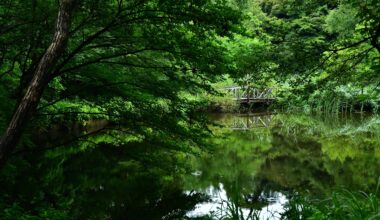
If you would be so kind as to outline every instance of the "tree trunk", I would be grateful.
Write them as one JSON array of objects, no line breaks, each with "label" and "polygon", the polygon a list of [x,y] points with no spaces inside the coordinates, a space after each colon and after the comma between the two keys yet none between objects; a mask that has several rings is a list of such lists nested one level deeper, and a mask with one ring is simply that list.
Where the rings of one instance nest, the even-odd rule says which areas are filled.
[{"label": "tree trunk", "polygon": [[378,39],[380,36],[380,22],[379,22],[375,31],[373,35],[372,36],[371,43],[372,45],[378,52],[380,55],[380,45],[378,41]]},{"label": "tree trunk", "polygon": [[40,60],[31,80],[27,87],[26,91],[18,105],[6,130],[0,141],[0,167],[3,165],[16,146],[22,133],[23,128],[32,117],[36,109],[45,88],[51,78],[51,73],[53,68],[56,63],[59,56],[64,50],[69,34],[69,26],[71,22],[71,16],[76,0],[61,0],[58,13],[54,35],[51,43]]}]

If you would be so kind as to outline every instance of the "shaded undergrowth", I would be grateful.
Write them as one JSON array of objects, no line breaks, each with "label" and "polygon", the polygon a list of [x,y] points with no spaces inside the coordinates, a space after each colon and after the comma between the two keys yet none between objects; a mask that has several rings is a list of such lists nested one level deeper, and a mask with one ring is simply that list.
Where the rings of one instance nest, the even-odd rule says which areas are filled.
[{"label": "shaded undergrowth", "polygon": [[329,219],[344,220],[371,220],[380,219],[380,202],[379,197],[380,177],[377,186],[373,192],[367,193],[362,191],[354,192],[344,189],[336,191],[332,194],[330,198],[323,200],[315,200],[298,195],[291,198],[285,206],[285,212],[281,214],[281,219],[295,219],[300,220],[304,219],[313,220]]}]

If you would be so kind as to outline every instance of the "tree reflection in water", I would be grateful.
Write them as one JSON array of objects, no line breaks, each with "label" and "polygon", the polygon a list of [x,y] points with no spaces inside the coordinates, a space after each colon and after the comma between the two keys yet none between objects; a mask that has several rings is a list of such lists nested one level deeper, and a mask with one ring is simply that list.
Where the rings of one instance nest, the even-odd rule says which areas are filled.
[{"label": "tree reflection in water", "polygon": [[[160,145],[155,142],[148,143],[133,139],[123,146],[110,141],[109,135],[101,134],[83,142],[41,153],[28,153],[13,157],[7,168],[2,173],[0,180],[0,204],[6,208],[6,215],[24,217],[47,214],[61,219],[71,218],[78,219],[257,219],[278,218],[283,210],[283,206],[294,193],[320,198],[328,197],[333,190],[342,187],[353,190],[366,190],[374,187],[380,171],[380,120],[377,116],[356,118],[323,117],[300,115],[276,114],[269,121],[261,115],[259,119],[235,118],[240,116],[228,115],[215,120],[226,127],[210,127],[215,135],[207,143],[212,147],[207,151],[188,152]],[[246,130],[232,130],[229,126],[236,125],[235,121],[247,121],[251,123]],[[269,122],[264,126],[256,126],[252,122],[263,122]]]},{"label": "tree reflection in water", "polygon": [[[221,198],[215,197],[213,203],[207,203],[215,218],[239,219],[278,218],[285,202],[294,193],[312,196],[316,198],[324,198],[330,195],[332,191],[343,187],[352,190],[367,190],[375,186],[377,178],[380,174],[380,148],[380,134],[379,130],[380,120],[376,117],[346,118],[309,116],[301,115],[284,115],[278,114],[266,119],[261,114],[257,120],[254,115],[244,116],[227,115],[217,120],[226,126],[222,128],[214,128],[215,138],[210,141],[215,147],[212,154],[207,154],[195,162],[196,168],[201,175],[193,176],[187,182],[189,187],[212,196],[206,189],[211,186]],[[190,214],[205,214],[205,205],[203,209],[199,207]],[[274,205],[279,206],[272,210],[268,209]],[[262,126],[263,122],[271,122],[266,126]],[[246,126],[236,122],[247,122]],[[236,125],[241,125],[242,129],[236,129]]]}]

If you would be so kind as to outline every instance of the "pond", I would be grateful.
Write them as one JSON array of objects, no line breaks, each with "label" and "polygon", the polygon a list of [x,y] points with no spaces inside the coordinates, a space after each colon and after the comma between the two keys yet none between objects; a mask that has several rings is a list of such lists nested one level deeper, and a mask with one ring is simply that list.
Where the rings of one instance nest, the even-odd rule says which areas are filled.
[{"label": "pond", "polygon": [[211,200],[205,203],[197,204],[195,209],[186,215],[193,217],[209,214],[217,219],[223,218],[244,219],[250,218],[271,219],[279,219],[289,198],[295,194],[310,196],[316,199],[323,199],[329,196],[335,190],[343,189],[356,190],[370,190],[376,188],[376,181],[380,174],[380,139],[379,120],[376,116],[354,115],[322,116],[279,114],[275,115],[269,114],[257,115],[216,115],[213,119],[226,126],[223,128],[214,128],[215,137],[211,141],[215,147],[214,151],[195,161],[197,171],[193,173],[191,181],[187,181],[189,189],[194,189],[209,196]]},{"label": "pond", "polygon": [[[10,215],[16,215],[16,210],[33,210],[29,212],[60,216],[64,214],[75,219],[279,219],[290,198],[295,195],[307,196],[316,199],[325,199],[335,190],[344,189],[369,191],[374,189],[380,173],[380,117],[373,115],[335,115],[331,116],[294,114],[277,114],[225,115],[210,115],[215,124],[209,126],[214,135],[206,143],[204,150],[196,150],[191,154],[185,151],[163,148],[137,141],[122,147],[115,144],[106,144],[108,140],[103,137],[103,141],[95,147],[89,147],[91,143],[96,143],[96,136],[70,148],[46,151],[46,153],[25,155],[21,158],[15,157],[11,164],[3,173],[0,179],[1,189],[0,205],[8,203],[14,205],[9,210]],[[74,154],[72,149],[77,149]]]}]

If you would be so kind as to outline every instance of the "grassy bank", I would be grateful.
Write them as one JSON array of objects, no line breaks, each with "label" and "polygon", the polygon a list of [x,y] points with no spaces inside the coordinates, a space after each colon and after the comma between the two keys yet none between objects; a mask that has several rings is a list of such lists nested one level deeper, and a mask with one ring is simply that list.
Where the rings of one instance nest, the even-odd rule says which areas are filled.
[{"label": "grassy bank", "polygon": [[362,220],[366,219],[370,220],[380,219],[380,211],[379,188],[379,180],[376,190],[370,193],[361,192],[353,192],[346,190],[340,190],[333,193],[330,198],[323,200],[313,200],[309,198],[300,196],[294,196],[285,207],[285,212],[281,214],[281,219],[297,219],[320,220],[329,219],[346,220],[350,219],[355,220]]},{"label": "grassy bank", "polygon": [[[323,200],[312,199],[311,197],[296,194],[291,197],[284,207],[284,211],[279,213],[277,212],[272,213],[272,217],[269,219],[294,220],[376,220],[380,219],[380,214],[379,183],[375,191],[368,193],[361,191],[355,192],[343,189],[333,192],[331,196]],[[261,216],[262,209],[255,209],[248,213],[244,213],[241,208],[228,201],[223,201],[220,212],[213,213],[213,214],[195,219],[201,219],[238,220],[259,220],[263,219]]]}]

